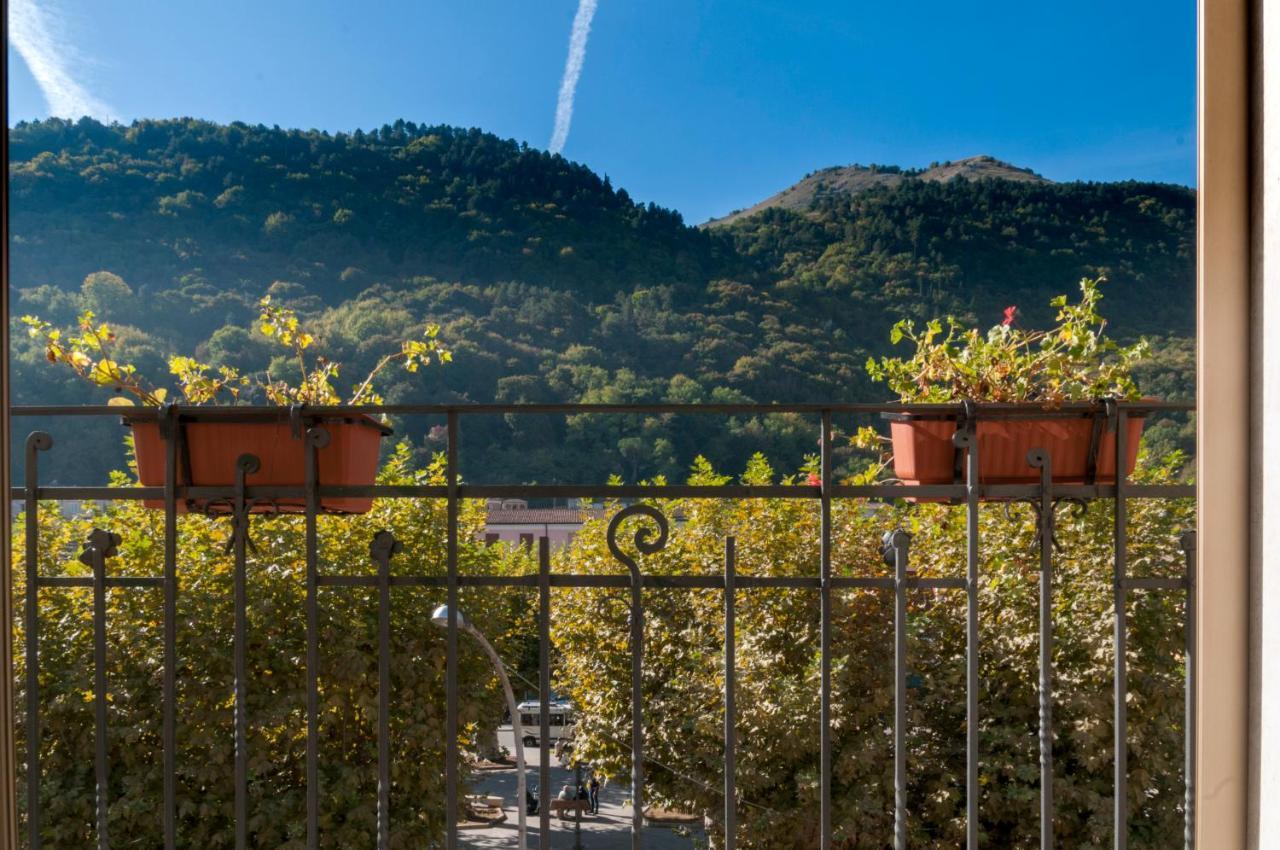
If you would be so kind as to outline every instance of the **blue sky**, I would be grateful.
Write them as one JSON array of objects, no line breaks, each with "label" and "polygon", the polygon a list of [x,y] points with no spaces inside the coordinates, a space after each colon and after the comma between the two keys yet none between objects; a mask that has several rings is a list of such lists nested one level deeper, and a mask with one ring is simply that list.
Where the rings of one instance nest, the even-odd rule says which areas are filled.
[{"label": "blue sky", "polygon": [[[818,0],[597,0],[563,154],[610,176],[636,198],[680,209],[692,223],[756,202],[819,167],[856,162],[915,166],[987,152],[1055,179],[1141,179],[1193,184],[1195,174],[1195,0],[1075,0],[1069,3]],[[14,15],[38,11],[37,29],[25,18],[26,38],[43,39],[43,78],[56,103],[78,103],[118,119],[183,116],[334,130],[375,127],[396,119],[475,126],[543,148],[550,143],[578,0],[381,0],[369,3],[286,0],[10,0]],[[10,39],[10,122],[49,115],[49,99]]]}]

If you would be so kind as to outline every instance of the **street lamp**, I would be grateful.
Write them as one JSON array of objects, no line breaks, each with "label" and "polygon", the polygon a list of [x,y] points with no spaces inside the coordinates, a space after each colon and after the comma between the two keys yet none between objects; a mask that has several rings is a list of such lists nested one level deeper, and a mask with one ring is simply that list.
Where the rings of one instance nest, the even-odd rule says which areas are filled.
[{"label": "street lamp", "polygon": [[[504,690],[512,723],[517,767],[517,799],[519,846],[520,850],[527,850],[526,803],[526,771],[523,741],[519,731],[520,716],[511,684],[501,660],[493,646],[470,622],[460,609],[456,613],[456,626],[475,638],[490,657]],[[441,628],[448,629],[449,605],[440,605],[432,613],[430,622]],[[546,793],[544,788],[542,792],[544,798]]]}]

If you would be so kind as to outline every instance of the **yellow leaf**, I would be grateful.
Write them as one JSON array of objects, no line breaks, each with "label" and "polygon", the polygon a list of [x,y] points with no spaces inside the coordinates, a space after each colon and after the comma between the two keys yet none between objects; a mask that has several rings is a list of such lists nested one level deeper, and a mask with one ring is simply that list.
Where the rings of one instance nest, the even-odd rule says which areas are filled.
[{"label": "yellow leaf", "polygon": [[116,363],[108,359],[104,359],[99,361],[94,367],[91,374],[93,380],[100,385],[105,385],[115,383],[118,379],[119,374],[119,369]]}]

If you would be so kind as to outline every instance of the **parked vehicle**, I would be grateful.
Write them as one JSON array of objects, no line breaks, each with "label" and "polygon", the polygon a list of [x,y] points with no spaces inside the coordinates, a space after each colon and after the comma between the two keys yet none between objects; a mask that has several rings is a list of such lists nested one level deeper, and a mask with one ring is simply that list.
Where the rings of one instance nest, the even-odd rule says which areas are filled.
[{"label": "parked vehicle", "polygon": [[[525,746],[540,746],[540,716],[542,709],[542,701],[530,700],[520,703],[517,707],[520,713],[519,732]],[[569,700],[553,700],[549,705],[549,738],[553,743],[564,737],[575,722],[575,708]]]}]

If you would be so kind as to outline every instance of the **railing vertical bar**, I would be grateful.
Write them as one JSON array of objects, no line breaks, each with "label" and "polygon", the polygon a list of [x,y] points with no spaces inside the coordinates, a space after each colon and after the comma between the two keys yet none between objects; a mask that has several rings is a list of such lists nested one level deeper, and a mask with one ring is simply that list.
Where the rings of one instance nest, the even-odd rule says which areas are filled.
[{"label": "railing vertical bar", "polygon": [[820,850],[829,850],[833,844],[832,809],[832,733],[831,690],[832,594],[831,586],[832,536],[831,526],[833,473],[832,428],[832,414],[828,409],[821,413],[820,485],[821,489],[820,508],[820,698],[819,741],[820,749]]},{"label": "railing vertical bar", "polygon": [[895,601],[894,610],[894,711],[893,738],[894,766],[894,850],[907,850],[907,767],[906,738],[907,716],[907,580],[909,535],[903,530],[892,532]]},{"label": "railing vertical bar", "polygon": [[736,808],[736,636],[736,537],[728,536],[725,542],[724,637],[724,783],[724,850],[735,850],[737,825]]},{"label": "railing vertical bar", "polygon": [[644,630],[643,589],[644,578],[636,560],[619,547],[616,536],[622,524],[631,517],[638,516],[647,517],[657,525],[657,538],[652,537],[650,529],[642,529],[635,534],[634,541],[640,554],[651,554],[664,548],[668,539],[669,525],[665,515],[651,505],[641,503],[628,506],[615,513],[608,526],[606,537],[611,554],[629,568],[631,593],[630,616],[631,691],[632,822],[631,843],[633,850],[639,850],[643,845],[644,794],[643,668]]},{"label": "railing vertical bar", "polygon": [[177,590],[176,559],[177,537],[177,513],[176,490],[179,444],[182,434],[175,406],[168,406],[161,426],[167,429],[164,492],[164,537],[163,590],[164,596],[163,633],[164,647],[162,731],[163,773],[162,830],[165,850],[173,850],[176,846],[176,748]]},{"label": "railing vertical bar", "polygon": [[318,574],[318,515],[319,509],[317,456],[318,444],[326,441],[327,433],[319,426],[313,426],[305,435],[304,471],[306,492],[305,503],[306,612],[306,765],[306,845],[309,850],[319,850],[319,811],[318,724],[319,700],[318,689],[319,645]]},{"label": "railing vertical bar", "polygon": [[1038,691],[1039,713],[1040,800],[1041,850],[1054,850],[1053,730],[1052,725],[1053,649],[1052,598],[1053,587],[1052,572],[1052,550],[1054,538],[1054,515],[1051,456],[1043,450],[1033,449],[1028,456],[1029,465],[1040,468],[1039,533],[1040,565],[1039,598],[1039,673]]},{"label": "railing vertical bar", "polygon": [[967,451],[965,472],[966,492],[966,718],[966,850],[977,850],[979,843],[979,806],[980,800],[979,767],[980,748],[979,725],[979,622],[980,532],[979,519],[980,471],[978,442],[974,423],[970,417],[966,428],[957,432],[955,445]]},{"label": "railing vertical bar", "polygon": [[1128,842],[1128,826],[1127,645],[1127,508],[1125,489],[1127,484],[1127,412],[1118,409],[1115,419],[1116,432],[1115,449],[1116,489],[1114,507],[1114,688],[1113,704],[1114,810],[1113,844],[1114,850],[1126,850]]},{"label": "railing vertical bar", "polygon": [[106,557],[112,553],[111,534],[95,529],[85,553],[93,571],[93,623],[95,742],[95,819],[96,845],[99,850],[109,850],[109,786],[110,778],[107,701],[106,572]]},{"label": "railing vertical bar", "polygon": [[457,410],[450,410],[447,415],[447,444],[446,463],[447,485],[447,599],[448,611],[446,637],[446,737],[445,745],[446,778],[446,850],[457,850],[458,782],[458,718],[459,706],[458,683],[458,557],[459,512],[458,481],[459,424]]},{"label": "railing vertical bar", "polygon": [[381,531],[375,537],[370,551],[378,569],[378,661],[377,736],[378,779],[377,800],[377,834],[376,845],[379,850],[390,850],[390,789],[391,785],[390,762],[389,702],[391,686],[390,667],[390,558],[400,547],[390,531]]},{"label": "railing vertical bar", "polygon": [[631,845],[634,850],[641,850],[643,843],[644,771],[643,698],[643,677],[644,617],[641,579],[638,569],[632,569],[630,627],[632,728],[631,732],[632,766],[632,818]]},{"label": "railing vertical bar", "polygon": [[[551,647],[550,628],[551,614],[550,581],[551,566],[549,540],[546,536],[540,536],[539,541],[539,698],[540,705],[539,724],[539,740],[541,749],[539,761],[539,850],[547,850],[551,847],[550,800],[551,781],[549,752],[550,726],[549,717],[551,694],[550,655]],[[521,718],[512,718],[514,736],[522,735]],[[522,806],[526,801],[519,801]]]},{"label": "railing vertical bar", "polygon": [[251,455],[242,455],[237,461],[235,484],[233,545],[234,556],[233,593],[234,623],[233,646],[234,688],[234,838],[236,850],[247,850],[248,843],[247,824],[248,797],[247,732],[247,588],[246,569],[249,514],[249,506],[246,500],[246,477],[258,468],[259,460]]},{"label": "railing vertical bar", "polygon": [[1195,850],[1195,783],[1196,761],[1196,703],[1197,681],[1196,640],[1197,625],[1196,604],[1197,565],[1196,560],[1196,531],[1189,531],[1182,535],[1181,544],[1184,551],[1186,567],[1185,582],[1186,592],[1185,613],[1185,656],[1186,660],[1184,726],[1184,850]]},{"label": "railing vertical bar", "polygon": [[34,432],[27,437],[25,449],[25,626],[27,777],[27,824],[29,850],[38,850],[42,846],[41,829],[42,814],[41,799],[39,688],[39,620],[38,603],[39,551],[38,544],[39,522],[37,494],[38,482],[38,452],[52,447],[52,438],[44,432]]}]

